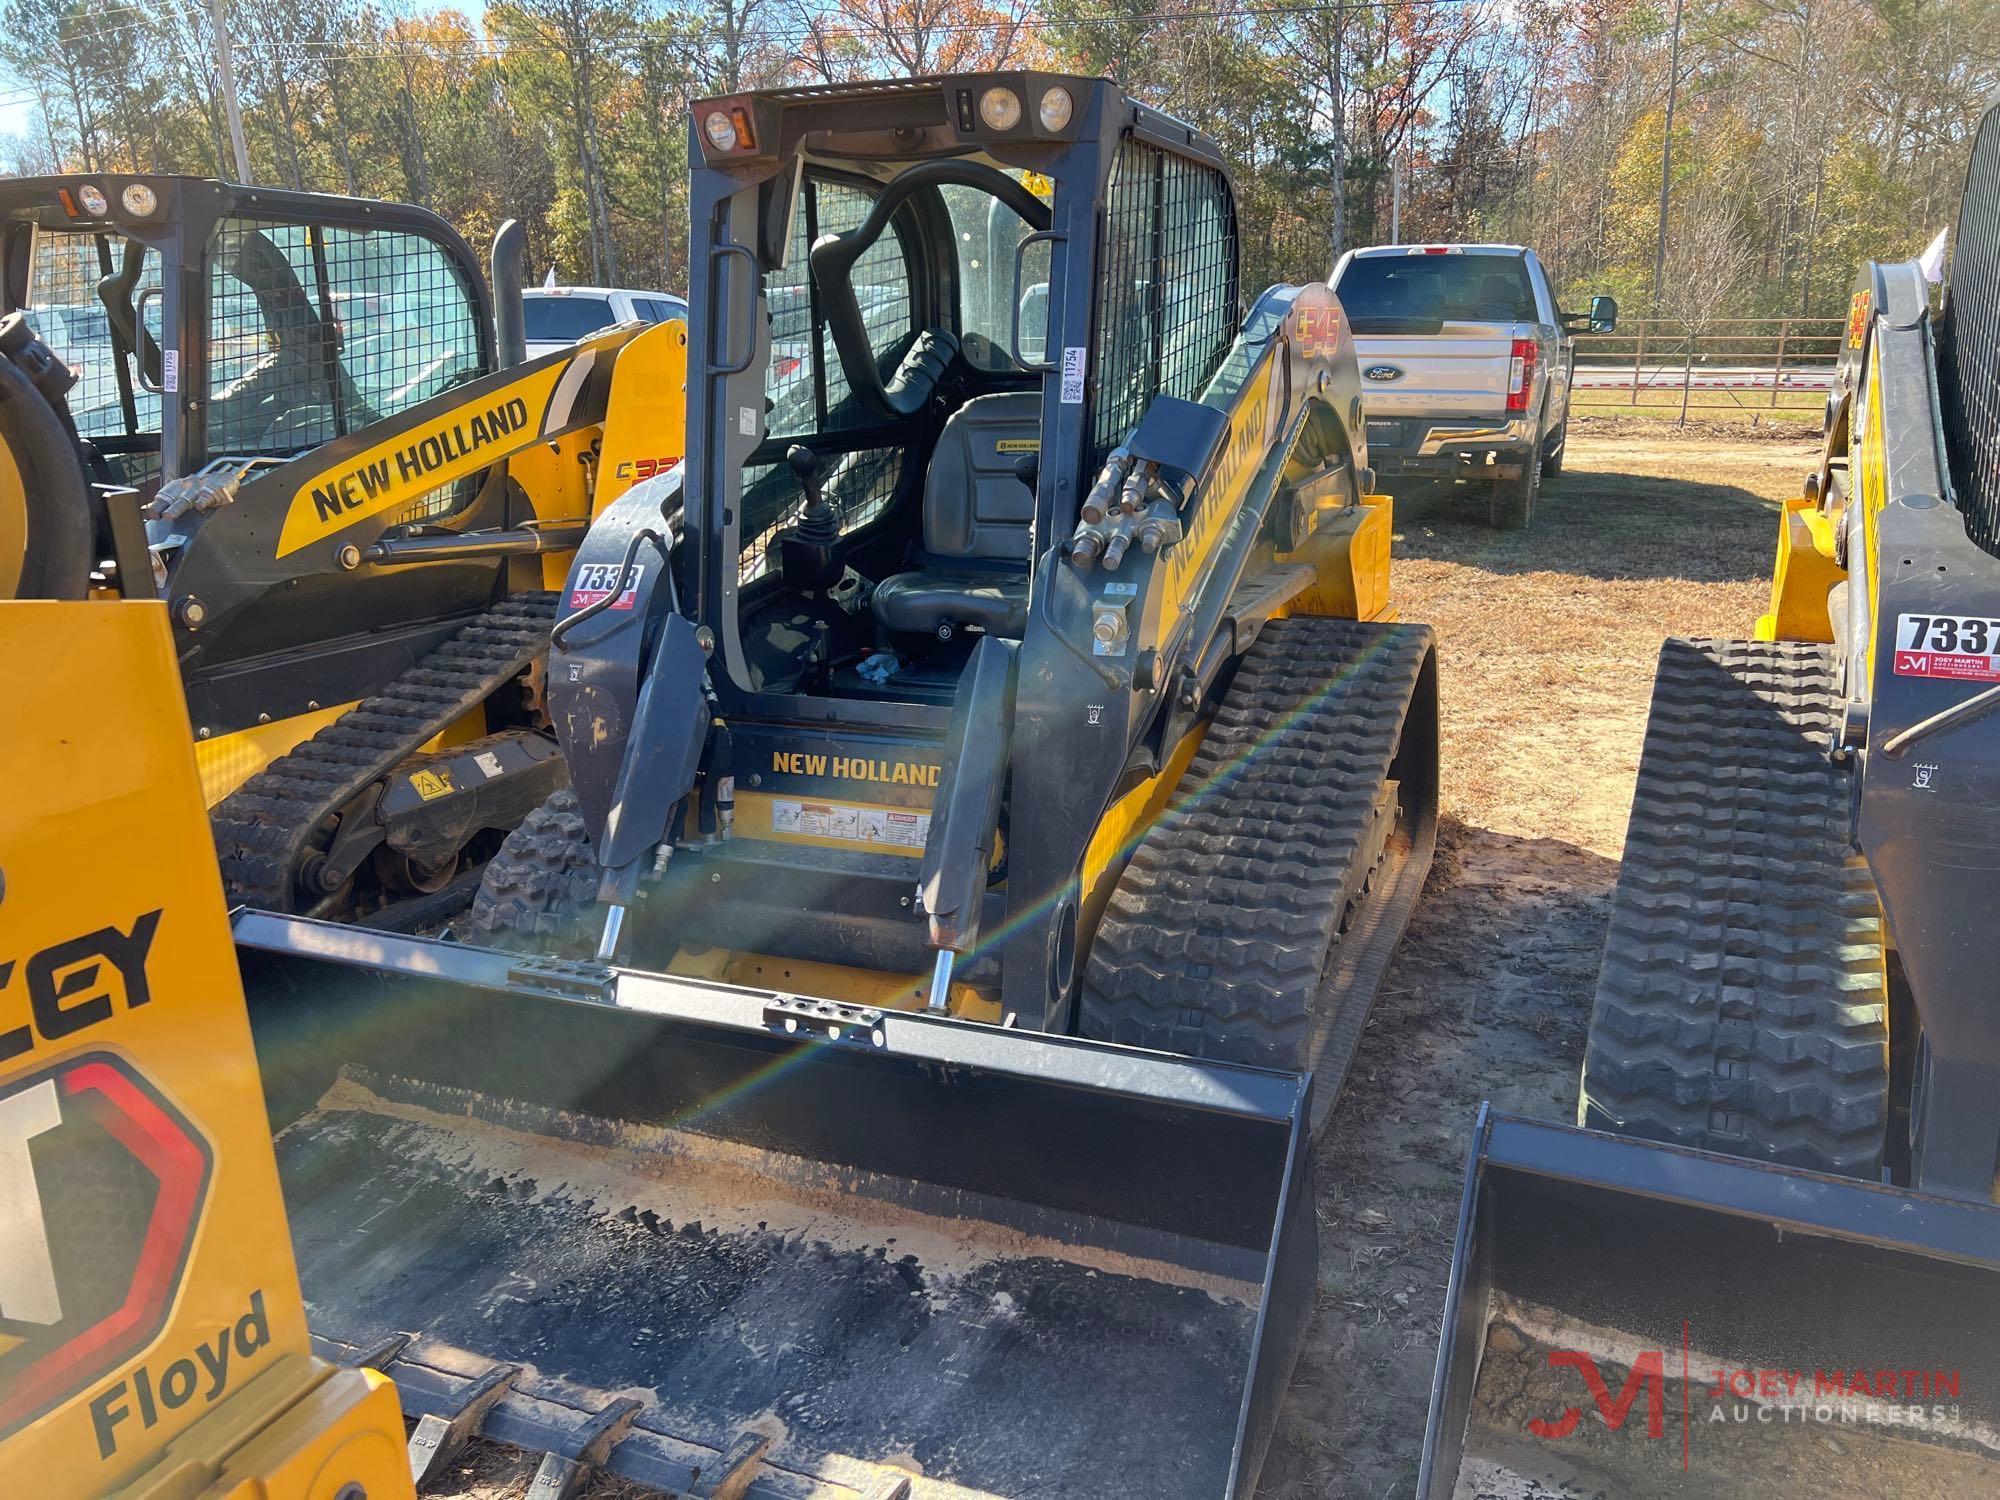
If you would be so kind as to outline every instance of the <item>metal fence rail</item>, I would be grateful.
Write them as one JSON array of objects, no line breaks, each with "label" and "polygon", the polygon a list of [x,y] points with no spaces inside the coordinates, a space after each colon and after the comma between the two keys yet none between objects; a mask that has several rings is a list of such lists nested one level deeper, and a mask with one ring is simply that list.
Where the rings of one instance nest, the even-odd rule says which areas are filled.
[{"label": "metal fence rail", "polygon": [[1586,407],[1664,403],[1740,408],[1819,407],[1832,381],[1847,322],[1843,317],[1724,319],[1691,336],[1683,326],[1668,319],[1627,319],[1611,334],[1578,334],[1573,402]]}]

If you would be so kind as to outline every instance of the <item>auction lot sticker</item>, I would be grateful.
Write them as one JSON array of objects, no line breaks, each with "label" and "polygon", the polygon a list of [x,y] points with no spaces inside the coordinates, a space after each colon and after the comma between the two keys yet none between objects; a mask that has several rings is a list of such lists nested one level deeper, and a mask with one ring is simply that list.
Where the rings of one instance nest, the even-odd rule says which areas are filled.
[{"label": "auction lot sticker", "polygon": [[1905,613],[1898,618],[1893,669],[1896,674],[1963,681],[2000,682],[2000,618]]}]

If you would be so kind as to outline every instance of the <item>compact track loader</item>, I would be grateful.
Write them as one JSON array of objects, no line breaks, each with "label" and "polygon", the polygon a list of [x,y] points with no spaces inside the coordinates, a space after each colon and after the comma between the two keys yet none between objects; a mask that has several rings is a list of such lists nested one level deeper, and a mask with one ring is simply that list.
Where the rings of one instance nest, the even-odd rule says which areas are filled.
[{"label": "compact track loader", "polygon": [[[0,351],[31,372],[44,398],[68,407],[91,489],[87,503],[37,538],[31,582],[45,596],[77,599],[94,587],[167,600],[227,889],[237,902],[410,926],[462,907],[502,836],[563,781],[543,702],[547,634],[567,561],[596,509],[681,453],[683,327],[611,329],[568,351],[523,362],[518,228],[496,239],[494,296],[465,242],[434,215],[414,207],[173,177],[93,174],[0,182],[0,312],[24,311],[0,333]],[[29,350],[37,334],[56,362]]]},{"label": "compact track loader", "polygon": [[2000,315],[2000,110],[1980,131],[1956,227],[1949,285],[1938,312],[1918,264],[1868,264],[1858,276],[1820,463],[1782,516],[1771,603],[1750,641],[1672,640],[1663,647],[1584,1063],[1578,1129],[1482,1115],[1473,1151],[1427,1442],[1422,1495],[1986,1494],[2000,1490],[2000,1073],[2000,931],[1988,907],[2000,853]]},{"label": "compact track loader", "polygon": [[[49,534],[82,512],[83,490],[68,432],[11,362],[0,367],[0,650],[21,672],[0,761],[11,794],[0,809],[0,1495],[45,1500],[119,1496],[151,1500],[396,1500],[413,1495],[403,1419],[393,1387],[378,1372],[340,1367],[312,1353],[230,935],[203,809],[165,604],[155,600],[96,602],[32,599]],[[137,825],[148,833],[144,859],[117,857]]]},{"label": "compact track loader", "polygon": [[762,1495],[1249,1496],[1310,1309],[1316,1257],[1308,1153],[1431,856],[1436,784],[1435,663],[1428,629],[1395,621],[1387,589],[1390,505],[1370,488],[1358,374],[1346,319],[1323,284],[1241,295],[1230,178],[1211,144],[1101,80],[1011,72],[739,95],[694,107],[688,463],[608,505],[578,549],[552,639],[549,705],[574,785],[509,836],[465,925],[481,944],[400,937],[249,911],[237,919],[308,1298],[324,1351],[386,1368],[412,1409],[462,1432],[568,1453],[674,1492]]}]

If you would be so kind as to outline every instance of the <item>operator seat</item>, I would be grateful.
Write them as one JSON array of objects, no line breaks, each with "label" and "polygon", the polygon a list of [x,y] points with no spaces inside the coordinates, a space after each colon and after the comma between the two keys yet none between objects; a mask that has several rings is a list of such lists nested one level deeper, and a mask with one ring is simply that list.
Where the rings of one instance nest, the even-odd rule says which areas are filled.
[{"label": "operator seat", "polygon": [[1034,497],[1015,472],[1014,463],[1040,439],[1041,395],[1033,391],[992,394],[974,398],[951,415],[940,434],[926,479],[923,501],[923,566],[884,578],[875,588],[870,607],[878,623],[892,632],[947,636],[968,625],[989,634],[1018,640],[1025,631]]}]

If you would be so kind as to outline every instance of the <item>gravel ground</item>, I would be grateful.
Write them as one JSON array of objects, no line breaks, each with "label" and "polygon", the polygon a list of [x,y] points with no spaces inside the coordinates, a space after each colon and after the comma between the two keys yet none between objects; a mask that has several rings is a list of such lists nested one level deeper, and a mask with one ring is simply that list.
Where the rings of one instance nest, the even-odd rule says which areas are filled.
[{"label": "gravel ground", "polygon": [[[1680,431],[1652,421],[1585,419],[1571,438],[1568,474],[1545,489],[1533,529],[1509,535],[1489,531],[1470,497],[1435,496],[1398,502],[1394,590],[1403,618],[1432,622],[1440,637],[1444,770],[1440,846],[1430,885],[1373,1015],[1344,1096],[1321,1147],[1317,1197],[1322,1259],[1316,1314],[1258,1491],[1267,1500],[1412,1496],[1469,1132],[1479,1101],[1527,1114],[1568,1119],[1658,646],[1666,634],[1746,634],[1763,604],[1779,499],[1792,492],[1818,447],[1791,430],[1708,424]],[[524,1454],[476,1443],[436,1495],[478,1500],[525,1495],[535,1464]],[[584,1491],[593,1500],[625,1500],[642,1492],[600,1477]]]},{"label": "gravel ground", "polygon": [[1438,629],[1443,730],[1442,836],[1430,884],[1369,1023],[1346,1091],[1320,1145],[1317,1200],[1322,1257],[1316,1314],[1259,1488],[1266,1500],[1387,1500],[1413,1496],[1467,1146],[1479,1102],[1537,1117],[1571,1119],[1588,1016],[1660,640],[1667,635],[1747,634],[1766,599],[1778,501],[1794,492],[1818,445],[1768,430],[1601,422],[1573,434],[1566,475],[1545,489],[1531,530],[1513,534],[1488,531],[1468,497],[1430,496],[1398,504],[1394,593],[1403,616]]}]

